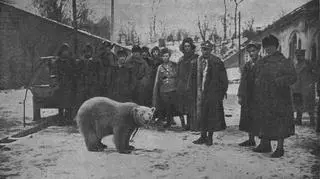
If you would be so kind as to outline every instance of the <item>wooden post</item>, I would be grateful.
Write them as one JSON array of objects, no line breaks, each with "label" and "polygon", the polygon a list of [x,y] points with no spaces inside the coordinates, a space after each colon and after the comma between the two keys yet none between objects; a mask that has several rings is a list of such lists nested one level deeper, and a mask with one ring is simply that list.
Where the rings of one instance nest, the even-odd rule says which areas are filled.
[{"label": "wooden post", "polygon": [[239,56],[238,61],[239,69],[241,69],[241,23],[240,25],[241,19],[241,15],[239,10],[239,16],[238,14],[239,20],[238,24],[239,28],[238,32],[239,36],[239,43],[238,41],[239,45]]},{"label": "wooden post", "polygon": [[110,36],[110,40],[113,44],[114,40],[114,25],[115,27],[114,22],[114,0],[111,0],[111,21]]},{"label": "wooden post", "polygon": [[77,32],[78,27],[77,24],[77,13],[76,4],[76,0],[72,0],[72,5],[73,19],[74,35],[73,40],[74,50],[74,54],[77,59],[78,51],[78,47]]}]

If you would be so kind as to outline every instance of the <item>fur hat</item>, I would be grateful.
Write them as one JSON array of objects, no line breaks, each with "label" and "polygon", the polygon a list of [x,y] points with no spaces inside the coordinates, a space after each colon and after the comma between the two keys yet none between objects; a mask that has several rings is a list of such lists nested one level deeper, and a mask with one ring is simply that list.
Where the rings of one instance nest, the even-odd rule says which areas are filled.
[{"label": "fur hat", "polygon": [[208,40],[202,43],[201,44],[201,48],[212,49],[213,49],[213,44]]},{"label": "fur hat", "polygon": [[189,43],[191,45],[191,49],[194,50],[196,49],[196,45],[195,47],[194,42],[192,38],[188,37],[186,38],[185,38],[179,48],[181,52],[185,53],[184,52],[184,47],[185,43]]},{"label": "fur hat", "polygon": [[270,46],[276,46],[277,49],[279,45],[279,41],[278,38],[272,35],[270,35],[268,36],[264,38],[263,37],[262,44],[262,45],[264,48]]},{"label": "fur hat", "polygon": [[147,46],[143,46],[141,49],[141,53],[145,52],[149,55],[147,56],[150,56],[149,49]]},{"label": "fur hat", "polygon": [[140,54],[142,50],[140,46],[138,45],[134,45],[132,48],[132,53],[136,52],[140,52]]},{"label": "fur hat", "polygon": [[251,42],[246,46],[246,50],[247,50],[252,47],[256,48],[258,50],[262,49],[261,48],[261,44],[257,42]]}]

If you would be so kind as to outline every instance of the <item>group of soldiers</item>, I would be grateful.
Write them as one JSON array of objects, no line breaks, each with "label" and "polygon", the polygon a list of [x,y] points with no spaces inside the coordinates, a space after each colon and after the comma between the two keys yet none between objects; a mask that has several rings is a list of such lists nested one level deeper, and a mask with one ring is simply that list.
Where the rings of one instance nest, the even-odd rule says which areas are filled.
[{"label": "group of soldiers", "polygon": [[[262,46],[266,54],[264,57],[259,55],[261,48],[261,43],[257,42],[251,43],[247,45],[246,49],[251,58],[244,66],[242,71],[240,85],[238,91],[238,101],[241,106],[241,113],[239,129],[248,133],[249,139],[239,144],[241,146],[255,146],[255,136],[260,138],[260,144],[252,150],[255,152],[262,153],[267,153],[272,151],[270,140],[277,140],[277,149],[272,153],[271,157],[277,158],[284,155],[284,139],[294,135],[295,131],[294,124],[301,125],[303,112],[309,112],[310,124],[315,127],[315,119],[314,115],[315,109],[315,84],[317,79],[319,79],[319,69],[318,65],[306,60],[305,57],[305,50],[301,49],[296,49],[295,54],[296,64],[293,59],[288,59],[284,57],[282,53],[278,51],[279,41],[275,36],[269,35],[262,40]],[[320,120],[318,114],[318,120],[316,128],[317,132],[320,132]],[[294,121],[294,111],[298,113]]]},{"label": "group of soldiers", "polygon": [[151,106],[154,79],[157,67],[162,63],[160,56],[160,50],[157,46],[151,50],[152,56],[149,51],[149,48],[145,47],[141,48],[138,45],[133,47],[131,56],[123,49],[118,50],[116,54],[111,51],[114,45],[106,41],[101,44],[101,46],[95,54],[93,45],[86,44],[79,59],[75,59],[72,55],[70,46],[66,43],[62,44],[58,51],[56,60],[51,65],[51,84],[57,84],[59,87],[54,96],[59,96],[59,112],[62,125],[71,122],[77,110],[84,101],[95,96],[104,96],[122,102],[132,101],[140,105]]},{"label": "group of soldiers", "polygon": [[[153,106],[157,109],[155,117],[161,122],[166,122],[163,127],[168,127],[174,122],[173,117],[179,116],[184,129],[189,129],[190,125],[197,126],[201,133],[200,137],[192,143],[197,144],[205,144],[209,146],[213,144],[212,137],[214,132],[226,129],[226,124],[224,116],[223,102],[228,88],[228,80],[226,70],[221,59],[212,54],[213,45],[210,41],[206,41],[201,44],[201,56],[195,53],[196,46],[191,38],[185,38],[179,47],[183,55],[176,64],[171,61],[171,49],[155,47],[150,52],[148,47],[140,47],[135,44],[132,48],[132,54],[128,55],[125,50],[118,50],[115,55],[111,50],[114,46],[108,42],[104,42],[95,56],[92,45],[87,44],[80,59],[75,61],[72,57],[70,47],[67,43],[62,45],[58,53],[57,69],[56,73],[63,93],[60,98],[67,103],[62,103],[59,113],[63,116],[70,115],[71,107],[77,109],[85,100],[95,96],[105,96],[121,102],[131,101],[144,106]],[[294,134],[294,123],[301,124],[303,111],[309,112],[311,125],[315,125],[314,109],[315,105],[314,89],[315,79],[319,76],[315,65],[311,65],[304,59],[305,51],[300,49],[296,51],[297,64],[291,60],[284,57],[282,53],[278,51],[279,41],[275,36],[269,35],[263,39],[261,43],[251,43],[245,47],[251,58],[243,67],[238,94],[238,101],[241,106],[241,113],[239,129],[249,134],[249,139],[239,144],[241,146],[255,146],[255,136],[260,138],[260,144],[252,150],[263,154],[272,151],[270,140],[276,140],[278,144],[276,149],[271,156],[277,158],[284,155],[284,139]],[[260,57],[261,44],[267,55]],[[316,131],[320,132],[320,123],[318,119]],[[293,108],[298,113],[294,122]],[[184,115],[187,116],[186,125]]]}]

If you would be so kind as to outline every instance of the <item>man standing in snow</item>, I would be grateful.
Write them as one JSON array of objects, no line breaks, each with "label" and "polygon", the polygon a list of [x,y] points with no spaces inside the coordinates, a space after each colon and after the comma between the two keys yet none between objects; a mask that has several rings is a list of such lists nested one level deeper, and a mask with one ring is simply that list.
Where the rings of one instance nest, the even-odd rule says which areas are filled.
[{"label": "man standing in snow", "polygon": [[246,46],[247,53],[248,52],[250,57],[250,61],[246,62],[242,70],[240,84],[238,90],[238,101],[241,106],[241,113],[240,117],[239,130],[246,132],[249,134],[249,139],[239,144],[241,146],[254,146],[256,145],[252,131],[255,128],[252,124],[252,118],[250,114],[250,110],[252,109],[252,96],[254,81],[254,67],[257,60],[261,58],[259,55],[259,50],[260,52],[261,45],[257,43],[251,43]]},{"label": "man standing in snow", "polygon": [[198,89],[197,93],[198,99],[197,107],[198,113],[198,119],[200,123],[201,137],[193,142],[195,144],[205,144],[210,147],[213,143],[212,138],[213,132],[222,130],[226,129],[226,125],[224,116],[223,99],[226,94],[228,86],[228,82],[226,70],[223,63],[220,58],[217,57],[210,53],[212,52],[213,46],[210,41],[206,41],[201,44],[201,48],[202,54],[197,60],[197,75]]},{"label": "man standing in snow", "polygon": [[278,158],[284,155],[284,139],[293,135],[295,130],[294,126],[292,105],[290,91],[290,87],[296,80],[296,73],[292,61],[284,57],[282,53],[278,51],[279,41],[275,36],[269,35],[262,40],[263,47],[267,54],[266,56],[256,62],[255,67],[255,81],[253,93],[252,116],[255,128],[253,135],[261,137],[261,142],[257,147],[253,149],[254,152],[263,153],[268,153],[272,151],[270,140],[277,140],[277,148],[270,157],[274,158]]}]

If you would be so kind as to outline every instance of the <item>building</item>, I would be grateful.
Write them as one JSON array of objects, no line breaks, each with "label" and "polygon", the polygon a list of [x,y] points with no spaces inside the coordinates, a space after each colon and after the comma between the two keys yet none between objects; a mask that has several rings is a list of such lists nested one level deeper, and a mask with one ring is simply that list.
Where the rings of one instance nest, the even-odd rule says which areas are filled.
[{"label": "building", "polygon": [[[291,59],[295,61],[294,57],[294,53],[295,49],[306,49],[306,60],[319,61],[320,64],[320,12],[319,8],[320,0],[310,0],[310,1],[287,14],[262,30],[258,34],[255,38],[251,40],[260,42],[266,36],[270,34],[274,35],[279,39],[280,43],[279,49],[286,57]],[[224,59],[224,61],[226,68],[230,68],[239,67],[238,58],[239,60],[239,52],[238,52]],[[249,60],[248,55],[244,49],[241,49],[240,62],[241,67],[245,61]],[[264,54],[263,49],[261,52],[262,56]]]},{"label": "building", "polygon": [[270,34],[274,35],[279,39],[280,43],[279,49],[286,57],[294,60],[294,53],[295,49],[306,49],[306,60],[319,61],[320,59],[320,12],[319,8],[320,0],[310,0],[310,1],[292,11],[265,28],[264,30],[259,33],[255,40],[260,41],[266,36]]},{"label": "building", "polygon": [[[32,75],[36,68],[40,56],[51,56],[56,54],[57,50],[62,43],[68,43],[73,46],[74,29],[71,27],[66,25],[25,11],[8,4],[0,2],[0,88],[8,89],[9,88],[18,88],[28,84]],[[97,51],[103,41],[108,41],[107,39],[94,35],[82,30],[78,30],[77,35],[79,53],[83,49],[86,43],[90,43]],[[130,54],[130,49],[116,44],[114,50],[116,51],[120,48],[125,48]]]}]

